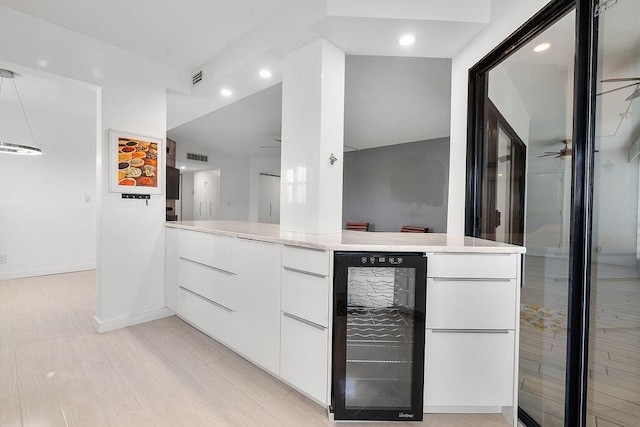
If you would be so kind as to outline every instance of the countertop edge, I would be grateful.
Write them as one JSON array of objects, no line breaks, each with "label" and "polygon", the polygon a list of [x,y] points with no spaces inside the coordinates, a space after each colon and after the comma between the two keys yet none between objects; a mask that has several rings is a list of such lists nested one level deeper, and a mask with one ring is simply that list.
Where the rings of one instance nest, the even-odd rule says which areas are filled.
[{"label": "countertop edge", "polygon": [[[253,240],[270,243],[283,244],[289,246],[323,250],[341,251],[392,252],[429,252],[452,253],[490,253],[513,254],[522,254],[526,253],[526,248],[521,246],[487,246],[435,245],[389,244],[359,243],[355,244],[345,243],[325,243],[306,240],[302,237],[298,239],[283,237],[277,237],[263,234],[249,233],[241,231],[234,231],[204,226],[188,225],[169,222],[164,225],[169,228],[181,229],[237,238],[247,240]],[[318,235],[310,235],[316,238]],[[304,232],[299,234],[303,236]]]}]

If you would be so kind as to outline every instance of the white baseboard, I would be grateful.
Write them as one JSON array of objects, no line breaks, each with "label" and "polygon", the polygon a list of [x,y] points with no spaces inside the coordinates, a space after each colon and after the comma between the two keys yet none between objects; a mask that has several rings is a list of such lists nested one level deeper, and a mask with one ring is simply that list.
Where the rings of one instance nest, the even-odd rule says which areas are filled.
[{"label": "white baseboard", "polygon": [[23,278],[41,276],[77,272],[79,271],[96,270],[96,264],[86,264],[88,265],[67,266],[51,268],[8,272],[4,273],[0,273],[0,280],[6,280]]},{"label": "white baseboard", "polygon": [[175,312],[167,307],[162,308],[128,316],[113,319],[103,320],[100,319],[96,316],[94,316],[94,321],[93,328],[99,333],[103,333],[155,320],[171,316],[175,314]]}]

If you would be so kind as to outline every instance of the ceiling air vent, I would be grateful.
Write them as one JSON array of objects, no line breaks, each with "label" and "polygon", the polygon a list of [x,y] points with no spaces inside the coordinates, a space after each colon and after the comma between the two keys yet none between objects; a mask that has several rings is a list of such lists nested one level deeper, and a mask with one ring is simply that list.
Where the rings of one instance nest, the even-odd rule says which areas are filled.
[{"label": "ceiling air vent", "polygon": [[208,156],[204,155],[197,154],[191,153],[187,153],[187,160],[191,160],[203,162],[208,162]]},{"label": "ceiling air vent", "polygon": [[198,71],[200,72],[195,73],[192,77],[192,84],[194,85],[198,83],[202,80],[202,70]]}]

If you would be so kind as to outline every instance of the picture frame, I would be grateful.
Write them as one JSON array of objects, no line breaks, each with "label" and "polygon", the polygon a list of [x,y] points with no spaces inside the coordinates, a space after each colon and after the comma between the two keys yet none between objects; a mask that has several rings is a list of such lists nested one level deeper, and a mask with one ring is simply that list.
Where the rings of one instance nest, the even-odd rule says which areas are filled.
[{"label": "picture frame", "polygon": [[159,195],[164,194],[165,154],[165,144],[164,139],[127,132],[109,129],[108,168],[109,191],[119,193]]}]

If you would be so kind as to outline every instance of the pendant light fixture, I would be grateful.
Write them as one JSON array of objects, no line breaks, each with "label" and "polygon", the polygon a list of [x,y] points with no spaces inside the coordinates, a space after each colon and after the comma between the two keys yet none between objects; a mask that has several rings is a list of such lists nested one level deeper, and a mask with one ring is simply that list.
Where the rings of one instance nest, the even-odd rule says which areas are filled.
[{"label": "pendant light fixture", "polygon": [[24,155],[38,155],[42,154],[42,150],[37,147],[32,129],[28,119],[21,99],[16,86],[14,78],[15,78],[15,73],[9,70],[3,69],[0,68],[0,98],[2,94],[2,90],[6,80],[10,80],[13,85],[14,89],[31,136],[32,144],[20,142],[19,143],[6,141],[0,139],[0,153]]}]

